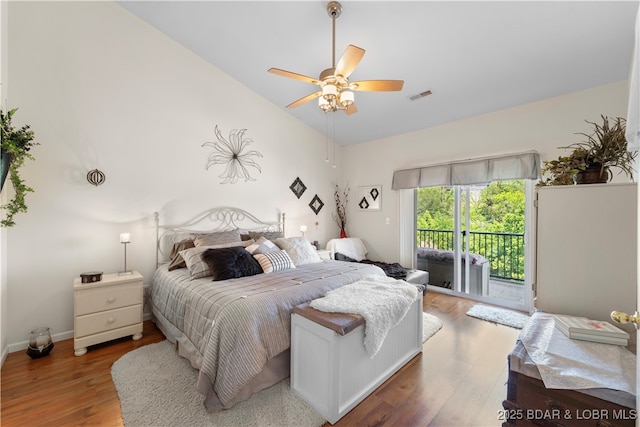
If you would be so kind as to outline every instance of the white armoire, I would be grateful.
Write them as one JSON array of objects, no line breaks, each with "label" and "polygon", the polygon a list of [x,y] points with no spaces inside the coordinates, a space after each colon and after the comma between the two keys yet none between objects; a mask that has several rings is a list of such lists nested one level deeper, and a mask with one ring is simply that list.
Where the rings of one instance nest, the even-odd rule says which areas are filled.
[{"label": "white armoire", "polygon": [[581,185],[541,187],[537,190],[535,308],[547,312],[582,316],[598,320],[609,320],[610,311],[621,310],[631,314],[636,311],[637,231],[637,185],[633,183]]}]

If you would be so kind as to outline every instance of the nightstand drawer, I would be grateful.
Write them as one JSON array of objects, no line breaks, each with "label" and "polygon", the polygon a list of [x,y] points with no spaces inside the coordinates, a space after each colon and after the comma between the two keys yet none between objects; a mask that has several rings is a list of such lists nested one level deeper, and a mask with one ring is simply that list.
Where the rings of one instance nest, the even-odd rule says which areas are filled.
[{"label": "nightstand drawer", "polygon": [[76,317],[75,324],[75,337],[81,337],[122,327],[142,322],[142,312],[141,305],[137,304],[132,306],[85,315]]},{"label": "nightstand drawer", "polygon": [[75,312],[76,316],[124,307],[136,304],[142,304],[142,281],[138,284],[117,286],[119,285],[76,291],[75,296]]}]

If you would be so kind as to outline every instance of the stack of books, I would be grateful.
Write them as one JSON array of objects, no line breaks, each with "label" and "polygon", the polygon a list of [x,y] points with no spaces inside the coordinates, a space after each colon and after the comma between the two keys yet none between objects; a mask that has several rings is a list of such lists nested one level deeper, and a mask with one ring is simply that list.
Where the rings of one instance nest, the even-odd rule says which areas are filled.
[{"label": "stack of books", "polygon": [[573,339],[625,346],[628,346],[629,337],[628,333],[605,321],[597,321],[582,317],[563,315],[554,315],[555,325],[559,329],[567,336]]}]

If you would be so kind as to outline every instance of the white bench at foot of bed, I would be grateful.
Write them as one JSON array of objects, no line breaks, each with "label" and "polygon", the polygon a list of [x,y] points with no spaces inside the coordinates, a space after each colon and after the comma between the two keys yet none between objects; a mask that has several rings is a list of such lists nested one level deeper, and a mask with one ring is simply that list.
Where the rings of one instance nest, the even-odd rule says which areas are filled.
[{"label": "white bench at foot of bed", "polygon": [[290,381],[292,390],[307,402],[332,424],[334,424],[415,356],[422,351],[422,294],[420,293],[401,322],[390,330],[382,346],[372,360],[364,348],[364,320],[360,315],[333,313],[324,313],[314,309],[305,304],[294,308],[291,324],[291,374]]}]

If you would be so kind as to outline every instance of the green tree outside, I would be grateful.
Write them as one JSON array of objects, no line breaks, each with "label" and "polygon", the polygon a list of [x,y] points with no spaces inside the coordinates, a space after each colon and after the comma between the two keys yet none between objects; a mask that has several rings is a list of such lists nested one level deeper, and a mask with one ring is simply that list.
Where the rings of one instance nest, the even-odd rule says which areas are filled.
[{"label": "green tree outside", "polygon": [[[524,281],[524,229],[525,225],[524,214],[525,205],[524,194],[524,181],[496,181],[484,187],[471,188],[469,212],[471,225],[467,228],[462,215],[462,229],[471,231],[470,251],[483,256],[491,261],[491,274],[495,276],[506,276],[518,281]],[[453,250],[454,208],[454,188],[434,187],[417,189],[417,238],[418,246],[433,247],[445,250]],[[441,230],[439,233],[424,233],[420,229]],[[462,211],[465,212],[465,198],[462,197]]]}]

